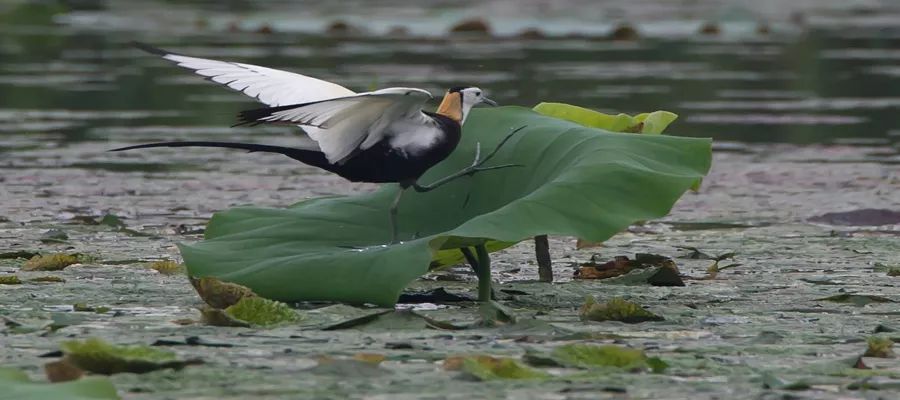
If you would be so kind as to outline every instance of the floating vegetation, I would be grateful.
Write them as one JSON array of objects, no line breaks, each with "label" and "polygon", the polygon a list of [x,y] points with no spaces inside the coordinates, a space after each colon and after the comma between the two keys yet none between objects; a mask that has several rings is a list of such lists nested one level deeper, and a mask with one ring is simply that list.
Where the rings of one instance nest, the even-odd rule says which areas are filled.
[{"label": "floating vegetation", "polygon": [[0,285],[17,285],[22,284],[22,282],[17,275],[3,275],[5,276],[0,276]]},{"label": "floating vegetation", "polygon": [[50,229],[41,235],[40,240],[43,243],[63,243],[69,239],[68,235],[63,231],[59,229]]},{"label": "floating vegetation", "polygon": [[5,259],[13,259],[20,258],[29,259],[35,256],[39,255],[39,253],[30,251],[15,251],[9,252],[0,253],[0,260]]},{"label": "floating vegetation", "polygon": [[242,299],[246,297],[255,297],[256,295],[252,290],[244,286],[235,283],[225,282],[213,277],[209,277],[195,278],[191,277],[190,281],[200,297],[210,306],[217,309],[224,309],[237,303]]},{"label": "floating vegetation", "polygon": [[168,260],[161,260],[159,261],[155,261],[149,264],[148,267],[164,275],[173,275],[182,274],[186,271],[183,265],[174,261]]},{"label": "floating vegetation", "polygon": [[43,255],[36,255],[24,263],[22,269],[24,271],[54,271],[61,270],[71,265],[81,262],[78,256],[59,253]]},{"label": "floating vegetation", "polygon": [[[433,192],[404,195],[399,206],[409,211],[397,214],[403,244],[385,245],[392,233],[382,210],[388,209],[400,188],[392,184],[370,193],[326,198],[302,202],[285,209],[241,207],[217,213],[206,228],[204,241],[179,246],[185,263],[191,276],[216,276],[247,287],[260,296],[286,302],[309,301],[336,301],[357,304],[394,305],[402,289],[431,268],[456,264],[462,259],[461,247],[484,247],[484,256],[549,231],[597,241],[605,240],[636,221],[657,218],[667,214],[676,200],[709,170],[711,149],[710,140],[650,134],[621,134],[585,127],[518,107],[473,110],[466,123],[467,134],[449,158],[428,171],[425,181],[447,176],[471,165],[477,147],[492,149],[508,137],[509,143],[496,153],[490,163],[520,165],[453,182]],[[640,115],[643,133],[653,133],[672,116],[667,113]],[[535,202],[541,203],[547,212],[535,212]],[[509,131],[522,127],[511,139]],[[458,195],[465,197],[465,208]],[[434,210],[459,210],[439,213]],[[672,286],[684,282],[666,282]]]},{"label": "floating vegetation", "polygon": [[892,348],[894,343],[891,339],[886,337],[872,336],[867,339],[867,349],[863,355],[865,357],[890,358],[896,357]]},{"label": "floating vegetation", "polygon": [[264,327],[269,327],[298,321],[300,318],[296,311],[286,304],[256,296],[251,297],[244,297],[234,305],[230,306],[224,310],[227,315],[234,319],[246,322],[252,325]]},{"label": "floating vegetation", "polygon": [[721,29],[719,25],[713,22],[707,22],[700,27],[698,31],[699,34],[709,36],[713,36],[721,34]]},{"label": "floating vegetation", "polygon": [[[247,322],[239,320],[230,316],[222,309],[215,308],[204,304],[200,309],[203,324],[204,323],[211,326],[230,327],[249,327],[252,325]],[[191,324],[195,321],[189,320]],[[187,321],[182,321],[186,323],[187,325]]]},{"label": "floating vegetation", "polygon": [[461,21],[450,28],[449,33],[455,33],[474,34],[483,35],[489,35],[491,31],[490,27],[486,21],[478,18]]},{"label": "floating vegetation", "polygon": [[110,307],[100,306],[90,306],[84,303],[74,303],[73,306],[73,311],[78,312],[92,312],[100,314],[106,313],[106,312],[110,311]]},{"label": "floating vegetation", "polygon": [[120,399],[115,388],[106,377],[88,377],[71,381],[72,382],[53,383],[35,382],[31,381],[25,372],[10,368],[0,368],[0,387],[3,391],[3,397],[8,399],[25,400],[54,399],[79,400],[116,400]]},{"label": "floating vegetation", "polygon": [[885,297],[874,295],[866,295],[847,293],[840,294],[818,299],[820,301],[827,301],[839,303],[849,303],[860,307],[872,303],[890,303],[895,301]]},{"label": "floating vegetation", "polygon": [[445,359],[443,365],[445,370],[452,371],[461,371],[466,375],[482,381],[497,380],[545,379],[551,376],[543,371],[531,368],[514,359],[505,357],[496,357],[484,355],[475,355],[473,356],[453,356]]},{"label": "floating vegetation", "polygon": [[64,278],[56,276],[50,275],[45,275],[47,276],[42,276],[30,279],[28,280],[32,282],[53,283],[63,283],[67,281]]},{"label": "floating vegetation", "polygon": [[890,265],[878,262],[876,262],[873,269],[877,272],[884,272],[888,276],[896,277],[900,275],[900,265]]},{"label": "floating vegetation", "polygon": [[110,344],[100,339],[91,338],[83,341],[66,341],[61,343],[60,347],[64,355],[64,361],[85,371],[107,375],[126,372],[137,373],[143,373],[161,369],[180,369],[188,365],[203,363],[198,360],[179,361],[173,352],[142,345],[128,346],[119,346]]},{"label": "floating vegetation", "polygon": [[614,29],[609,35],[608,38],[612,40],[632,41],[640,39],[640,35],[638,31],[632,25],[626,24],[621,24]]},{"label": "floating vegetation", "polygon": [[582,321],[618,321],[628,323],[638,323],[650,321],[662,321],[664,318],[645,310],[638,304],[630,302],[618,297],[613,298],[605,303],[598,303],[593,296],[588,296],[579,311],[579,316]]}]

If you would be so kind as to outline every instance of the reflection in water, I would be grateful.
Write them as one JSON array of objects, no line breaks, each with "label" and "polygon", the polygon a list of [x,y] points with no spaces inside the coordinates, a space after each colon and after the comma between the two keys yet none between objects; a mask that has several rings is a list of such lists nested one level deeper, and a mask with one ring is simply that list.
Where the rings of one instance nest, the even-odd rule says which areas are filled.
[{"label": "reflection in water", "polygon": [[[414,2],[392,2],[407,16],[401,19],[384,14],[377,3],[353,2],[354,8],[304,4],[304,10],[277,12],[264,2],[241,2],[243,10],[227,10],[217,3],[197,2],[175,5],[169,2],[79,2],[86,10],[23,2],[0,7],[0,135],[52,132],[67,142],[98,139],[129,143],[149,132],[137,128],[151,126],[157,139],[183,138],[194,126],[214,136],[212,128],[232,125],[234,113],[256,104],[126,45],[129,40],[138,39],[190,55],[235,60],[292,70],[333,81],[361,91],[379,87],[413,85],[438,93],[451,86],[475,84],[485,87],[503,104],[531,106],[541,101],[569,102],[606,111],[633,113],[666,108],[683,116],[672,133],[748,142],[821,142],[840,137],[887,137],[899,107],[897,94],[899,33],[882,23],[867,31],[863,25],[849,36],[845,26],[856,19],[873,22],[833,1],[822,2],[822,10],[794,9],[807,18],[789,18],[763,6],[739,12],[703,35],[697,32],[706,20],[701,10],[717,2],[701,1],[678,5],[652,1],[610,2],[610,7],[633,21],[638,40],[613,41],[603,37],[622,23],[579,0],[569,0],[569,9],[535,9],[537,2],[525,1],[513,8],[502,2],[470,3],[467,9],[451,6],[430,10]],[[492,35],[446,35],[449,26],[479,10],[486,11]],[[323,35],[324,28],[338,19],[347,21],[361,33]],[[897,17],[897,10],[884,9],[876,22]],[[535,27],[526,40],[515,36],[522,30]],[[235,136],[255,134],[238,131],[221,134]],[[854,18],[836,18],[843,11]]]}]

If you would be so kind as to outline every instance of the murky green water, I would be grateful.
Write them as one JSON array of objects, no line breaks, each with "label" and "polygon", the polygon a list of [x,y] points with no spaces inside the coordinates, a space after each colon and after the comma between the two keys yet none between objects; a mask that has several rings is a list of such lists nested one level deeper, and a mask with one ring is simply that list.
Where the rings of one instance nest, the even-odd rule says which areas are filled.
[{"label": "murky green water", "polygon": [[[624,398],[894,399],[900,389],[898,359],[863,359],[872,370],[853,369],[847,363],[865,351],[865,338],[875,334],[899,340],[897,318],[900,284],[884,268],[900,265],[899,224],[878,222],[900,211],[900,123],[900,5],[879,0],[798,2],[723,0],[657,2],[646,0],[543,2],[472,1],[428,7],[405,1],[300,2],[206,1],[81,1],[70,9],[50,3],[0,2],[0,252],[75,252],[90,255],[89,260],[52,274],[22,271],[23,258],[0,259],[0,275],[19,275],[23,285],[0,285],[0,362],[41,378],[44,355],[69,338],[100,337],[121,344],[162,342],[182,358],[202,358],[207,364],[176,371],[115,375],[111,378],[124,399],[424,398]],[[575,249],[575,238],[550,238],[557,284],[540,284],[530,242],[495,255],[493,269],[502,301],[529,323],[502,328],[450,331],[405,327],[326,331],[295,325],[272,330],[176,324],[175,319],[199,319],[198,299],[184,277],[161,275],[145,267],[146,260],[179,259],[175,243],[196,241],[211,213],[237,205],[284,206],[305,198],[370,190],[283,158],[204,149],[162,150],[126,154],[105,152],[119,145],[160,140],[217,139],[290,145],[290,128],[229,128],[236,112],[257,104],[126,45],[134,39],[189,54],[290,69],[360,89],[409,84],[439,93],[449,86],[477,83],[502,103],[528,105],[543,101],[564,101],[619,113],[666,109],[682,115],[672,133],[717,138],[713,169],[698,193],[688,193],[666,218],[630,228],[597,248]],[[584,379],[562,378],[573,371],[550,370],[557,377],[543,382],[471,382],[440,366],[445,356],[459,354],[521,355],[570,343],[619,343],[667,360],[673,368],[661,375],[601,371]],[[713,255],[736,251],[738,266],[706,280],[710,260],[676,258],[688,287],[623,286],[572,280],[572,267],[598,253],[601,260],[640,252],[682,257],[685,245]],[[622,295],[667,319],[635,325],[580,322],[576,310],[588,293],[602,299]],[[319,356],[350,357],[361,352],[387,356],[377,371],[314,371]],[[413,283],[415,289],[443,288],[462,295],[474,294],[473,275],[460,268]],[[476,317],[473,304],[416,305],[437,320],[466,321]],[[484,16],[495,36],[446,36],[452,24],[473,16]],[[881,296],[893,302],[858,305],[820,300],[840,293]],[[623,21],[634,26],[642,39],[614,41],[604,38]],[[88,223],[107,213],[119,215],[131,231]],[[350,23],[350,33],[322,34],[337,19]],[[111,308],[105,314],[73,310],[75,302]],[[28,279],[51,274],[67,279],[65,283],[36,283]],[[43,242],[50,229],[64,231],[68,240]],[[537,28],[547,37],[523,39],[517,35],[527,28]],[[719,34],[698,34],[705,21],[715,21]],[[778,383],[804,382],[809,388],[790,391]],[[866,208],[878,211],[827,215]]]},{"label": "murky green water", "polygon": [[[80,9],[13,2],[0,11],[0,119],[5,133],[49,132],[63,140],[95,140],[132,141],[133,135],[111,128],[156,126],[191,127],[224,127],[232,123],[234,112],[256,105],[239,94],[230,93],[128,46],[128,41],[139,40],[187,54],[285,68],[340,83],[357,90],[400,85],[421,87],[440,94],[446,87],[470,84],[482,86],[504,104],[532,105],[542,101],[563,101],[615,112],[639,112],[665,108],[683,116],[675,130],[679,134],[749,142],[817,143],[844,137],[887,140],[900,105],[898,64],[900,33],[890,25],[900,11],[882,5],[875,14],[862,7],[834,15],[839,7],[766,13],[767,9],[740,4],[702,11],[702,2],[684,3],[681,13],[671,13],[672,6],[646,2],[599,7],[573,2],[574,7],[544,10],[545,20],[528,13],[536,6],[479,6],[495,36],[445,34],[450,26],[472,14],[463,4],[425,8],[400,2],[376,2],[344,7],[242,2],[232,8],[217,3],[163,4],[152,2],[123,2],[103,7],[102,2],[78,2]],[[644,39],[611,41],[604,38],[619,24],[630,24]],[[321,34],[334,21],[349,21],[350,33]],[[524,40],[517,34],[526,29],[537,29],[547,38]],[[715,22],[715,33],[698,34],[706,20]],[[861,20],[852,29],[843,27],[853,16]],[[162,139],[174,136],[162,130],[154,135]],[[123,116],[113,111],[138,112]]]}]

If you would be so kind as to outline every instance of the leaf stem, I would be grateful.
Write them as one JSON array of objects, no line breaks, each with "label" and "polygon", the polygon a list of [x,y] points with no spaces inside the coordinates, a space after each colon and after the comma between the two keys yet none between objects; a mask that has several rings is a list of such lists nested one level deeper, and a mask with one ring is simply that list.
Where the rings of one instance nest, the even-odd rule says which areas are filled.
[{"label": "leaf stem", "polygon": [[475,247],[478,261],[478,268],[474,269],[478,278],[478,302],[487,302],[491,301],[492,294],[491,283],[491,272],[490,257],[485,244],[481,244]]},{"label": "leaf stem", "polygon": [[534,236],[535,252],[536,258],[538,265],[539,280],[542,282],[553,282],[552,262],[549,251],[549,243],[547,235]]}]

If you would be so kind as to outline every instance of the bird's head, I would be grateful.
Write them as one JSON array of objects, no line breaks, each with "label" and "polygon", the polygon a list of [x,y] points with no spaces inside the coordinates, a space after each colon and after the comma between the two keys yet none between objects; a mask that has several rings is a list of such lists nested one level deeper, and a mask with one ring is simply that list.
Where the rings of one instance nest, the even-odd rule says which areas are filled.
[{"label": "bird's head", "polygon": [[453,87],[448,90],[441,104],[436,112],[455,120],[461,124],[464,122],[469,112],[474,105],[482,103],[496,107],[497,103],[485,96],[483,90],[477,87]]}]

